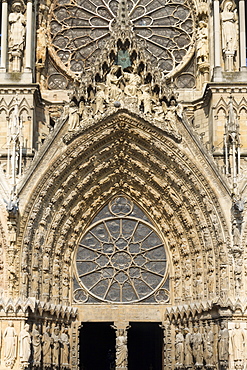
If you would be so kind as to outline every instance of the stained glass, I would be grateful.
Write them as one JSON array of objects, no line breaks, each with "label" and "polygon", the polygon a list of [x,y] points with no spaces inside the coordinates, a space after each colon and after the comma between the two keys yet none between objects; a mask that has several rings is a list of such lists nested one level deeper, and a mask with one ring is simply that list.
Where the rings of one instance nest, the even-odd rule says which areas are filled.
[{"label": "stained glass", "polygon": [[[52,2],[50,22],[50,39],[52,47],[57,55],[64,64],[64,68],[75,72],[79,72],[91,65],[96,56],[100,56],[101,50],[100,41],[105,40],[109,40],[112,23],[116,19],[119,5],[119,2],[115,0],[110,1],[100,0],[56,0]],[[168,0],[164,1],[152,0],[128,0],[128,7],[129,18],[133,31],[139,40],[145,40],[147,44],[146,56],[150,58],[154,58],[159,66],[163,69],[164,73],[168,73],[182,64],[183,59],[190,49],[193,43],[194,19],[190,0]],[[67,65],[63,58],[66,54]],[[166,56],[168,51],[170,54],[169,58]],[[170,59],[166,62],[166,58]]]},{"label": "stained glass", "polygon": [[148,218],[143,211],[126,196],[121,195],[116,197],[105,206],[95,218],[85,234],[81,239],[78,247],[76,259],[77,272],[79,281],[83,289],[96,298],[103,301],[124,303],[141,301],[157,291],[165,283],[167,266],[165,247],[161,238]]}]

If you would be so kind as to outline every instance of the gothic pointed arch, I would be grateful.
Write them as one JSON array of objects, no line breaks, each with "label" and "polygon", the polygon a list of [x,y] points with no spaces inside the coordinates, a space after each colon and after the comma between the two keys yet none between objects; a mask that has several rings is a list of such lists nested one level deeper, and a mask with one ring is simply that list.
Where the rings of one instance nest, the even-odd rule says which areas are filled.
[{"label": "gothic pointed arch", "polygon": [[[22,237],[22,252],[26,249],[30,274],[25,294],[44,300],[52,300],[56,303],[73,303],[73,284],[74,256],[82,237],[101,208],[115,196],[122,193],[134,201],[149,216],[165,243],[170,264],[170,289],[173,293],[169,303],[187,302],[193,300],[212,299],[230,289],[230,275],[227,245],[229,240],[223,210],[217,200],[213,184],[206,180],[205,175],[198,165],[202,158],[198,142],[190,139],[186,127],[181,126],[182,140],[172,137],[153,125],[127,112],[120,112],[97,122],[94,126],[80,130],[76,135],[67,135],[65,127],[59,127],[61,144],[60,152],[51,156],[54,150],[52,137],[41,157],[36,160],[35,166],[42,170],[27,176],[27,182],[22,188],[23,193],[28,191],[28,181],[36,182],[36,186],[26,206],[20,230]],[[220,190],[227,197],[226,187],[220,178],[216,177],[214,168],[209,159],[204,162],[205,169],[219,185]],[[78,304],[78,299],[74,299],[74,304]],[[42,174],[43,165],[46,169]]]}]

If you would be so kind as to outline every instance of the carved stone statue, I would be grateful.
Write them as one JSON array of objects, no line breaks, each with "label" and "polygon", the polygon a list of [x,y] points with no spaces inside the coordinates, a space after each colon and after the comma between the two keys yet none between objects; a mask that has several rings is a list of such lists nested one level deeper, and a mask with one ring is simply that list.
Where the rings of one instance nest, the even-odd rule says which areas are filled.
[{"label": "carved stone statue", "polygon": [[233,71],[234,67],[234,57],[237,50],[238,44],[238,39],[237,16],[237,9],[233,10],[233,1],[227,1],[224,6],[223,12],[221,13],[222,27],[222,48],[224,56],[225,64],[225,71]]},{"label": "carved stone statue", "polygon": [[218,339],[218,349],[219,359],[222,364],[223,364],[228,362],[229,354],[229,332],[224,322],[221,323],[221,328],[219,332]]},{"label": "carved stone statue", "polygon": [[141,82],[141,78],[132,67],[131,71],[133,72],[124,72],[124,79],[126,84],[124,90],[124,92],[127,96],[134,97],[137,95],[138,88],[140,87]]},{"label": "carved stone statue", "polygon": [[119,83],[123,76],[117,77],[116,74],[119,69],[119,66],[115,65],[113,65],[110,70],[106,77],[107,95],[107,99],[105,100],[115,101],[120,99],[122,94],[122,90],[119,87]]},{"label": "carved stone statue", "polygon": [[192,341],[193,355],[195,362],[195,366],[199,367],[203,366],[203,341],[201,333],[200,334],[199,329],[196,325],[194,328],[194,332],[192,336]]},{"label": "carved stone statue", "polygon": [[210,326],[210,325],[205,328],[204,341],[204,357],[206,364],[206,366],[210,367],[213,366],[213,355],[214,339],[214,335],[212,329]]},{"label": "carved stone statue", "polygon": [[107,97],[105,93],[105,89],[106,89],[105,85],[101,83],[100,82],[97,86],[97,89],[95,97],[95,110],[94,112],[95,114],[100,113],[102,114],[104,111],[104,104],[107,99]]},{"label": "carved stone statue", "polygon": [[19,337],[19,341],[20,345],[19,350],[20,361],[21,363],[24,367],[28,366],[30,358],[31,352],[31,337],[29,331],[29,325],[27,324],[25,324],[23,329],[20,333]]},{"label": "carved stone statue", "polygon": [[60,345],[60,341],[59,328],[55,326],[54,331],[51,337],[52,337],[53,346],[52,355],[52,362],[54,367],[57,368],[59,365],[59,361]]},{"label": "carved stone statue", "polygon": [[37,31],[37,40],[36,57],[36,61],[37,65],[39,68],[43,68],[45,64],[47,48],[47,33],[46,22],[44,18],[38,30]]},{"label": "carved stone statue", "polygon": [[75,102],[73,101],[71,101],[69,107],[69,111],[68,130],[71,131],[79,127],[79,117],[78,108]]},{"label": "carved stone statue", "polygon": [[233,12],[233,2],[231,1],[227,1],[224,6],[223,12],[221,13],[222,25],[222,42],[223,52],[230,52],[234,54],[236,52],[238,43],[237,26],[237,12],[236,8]]},{"label": "carved stone statue", "polygon": [[116,343],[116,367],[126,367],[127,365],[127,336],[126,332],[122,329],[120,329],[117,334]]},{"label": "carved stone statue", "polygon": [[184,338],[183,334],[178,330],[180,329],[176,329],[175,346],[175,354],[176,366],[183,366],[184,360]]},{"label": "carved stone statue", "polygon": [[184,331],[185,335],[184,348],[185,353],[184,362],[185,367],[189,368],[192,367],[193,362],[192,351],[192,345],[191,347],[192,341],[192,336],[188,328],[185,328]]},{"label": "carved stone statue", "polygon": [[14,328],[14,325],[12,321],[8,321],[8,326],[5,330],[3,335],[4,347],[4,356],[5,366],[8,367],[13,367],[16,358],[17,350],[17,336],[16,332]]},{"label": "carved stone statue", "polygon": [[42,338],[43,359],[43,364],[48,367],[51,366],[52,352],[52,346],[51,348],[52,343],[52,339],[50,335],[50,327],[48,326],[44,328],[44,332]]},{"label": "carved stone statue", "polygon": [[143,103],[144,113],[145,114],[151,113],[152,111],[152,98],[150,92],[150,85],[148,84],[140,86],[141,92],[139,96],[138,102],[139,106],[142,102]]},{"label": "carved stone statue", "polygon": [[68,330],[67,328],[63,328],[62,333],[60,338],[61,342],[61,365],[64,366],[68,366],[69,364],[69,352],[70,348],[69,341]]},{"label": "carved stone statue", "polygon": [[13,64],[12,70],[15,72],[21,72],[21,60],[23,56],[23,52],[25,39],[26,26],[26,19],[23,14],[24,8],[22,1],[14,1],[12,7],[12,11],[9,15],[9,22],[10,26],[9,35],[9,52],[11,60]]},{"label": "carved stone statue", "polygon": [[171,99],[170,103],[168,107],[165,104],[165,102],[163,102],[163,106],[165,115],[165,125],[169,131],[170,130],[174,132],[174,133],[178,133],[177,124],[177,117],[180,117],[181,119],[182,113],[182,107],[179,105],[177,105],[175,99]]},{"label": "carved stone statue", "polygon": [[41,358],[41,339],[42,337],[38,329],[38,325],[34,324],[32,332],[32,339],[33,357],[33,363],[36,367],[40,366]]},{"label": "carved stone statue", "polygon": [[199,64],[203,63],[208,62],[208,52],[209,54],[208,47],[208,32],[207,25],[204,21],[200,21],[199,23],[199,27],[197,35],[197,63]]},{"label": "carved stone statue", "polygon": [[233,359],[235,363],[235,367],[238,368],[237,363],[241,362],[244,360],[245,356],[245,350],[246,352],[245,345],[245,334],[243,329],[241,328],[239,323],[235,323],[235,327],[232,331],[230,345],[231,343],[230,349],[230,353],[233,357]]}]

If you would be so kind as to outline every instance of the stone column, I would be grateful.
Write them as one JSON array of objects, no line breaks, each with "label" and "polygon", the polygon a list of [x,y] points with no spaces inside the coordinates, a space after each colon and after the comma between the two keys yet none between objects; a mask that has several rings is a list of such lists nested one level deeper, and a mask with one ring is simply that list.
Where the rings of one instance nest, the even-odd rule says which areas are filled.
[{"label": "stone column", "polygon": [[8,30],[7,32],[8,26],[8,5],[7,0],[2,0],[2,17],[1,36],[1,68],[4,72],[6,71],[7,53],[7,46],[8,34],[7,36]]},{"label": "stone column", "polygon": [[127,336],[127,330],[131,327],[123,323],[121,326],[119,323],[117,325],[111,326],[115,329],[116,333],[116,365],[115,369],[118,370],[127,370],[128,368],[128,357]]},{"label": "stone column", "polygon": [[245,9],[245,0],[240,0],[239,3],[239,23],[240,31],[239,29],[240,35],[240,68],[241,70],[246,68],[246,28]]},{"label": "stone column", "polygon": [[32,0],[28,0],[27,5],[27,9],[26,13],[27,13],[26,33],[26,56],[25,67],[25,71],[30,71],[32,67],[32,35],[34,32],[33,27],[34,27],[33,23],[32,4]]},{"label": "stone column", "polygon": [[163,366],[164,370],[171,370],[173,366],[173,360],[172,360],[174,357],[172,351],[172,332],[171,325],[168,320],[164,322],[160,326],[163,330],[163,360],[164,364]]},{"label": "stone column", "polygon": [[221,44],[220,25],[220,17],[219,0],[214,0],[213,7],[214,27],[214,65],[215,73],[217,76],[217,71],[221,71],[221,49],[222,51]]}]

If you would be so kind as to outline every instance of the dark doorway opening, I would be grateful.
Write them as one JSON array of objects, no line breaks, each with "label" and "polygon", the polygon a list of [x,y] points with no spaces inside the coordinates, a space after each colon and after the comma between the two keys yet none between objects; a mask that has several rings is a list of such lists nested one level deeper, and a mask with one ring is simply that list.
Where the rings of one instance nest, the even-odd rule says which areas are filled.
[{"label": "dark doorway opening", "polygon": [[87,370],[110,370],[114,366],[115,360],[115,330],[110,326],[114,323],[98,323],[82,323],[82,327],[80,330],[79,340],[80,348],[79,358],[80,362],[80,369]]},{"label": "dark doorway opening", "polygon": [[135,370],[139,369],[144,370],[162,370],[163,356],[163,341],[162,330],[159,325],[162,323],[130,323],[131,327],[128,331],[128,370]]}]

